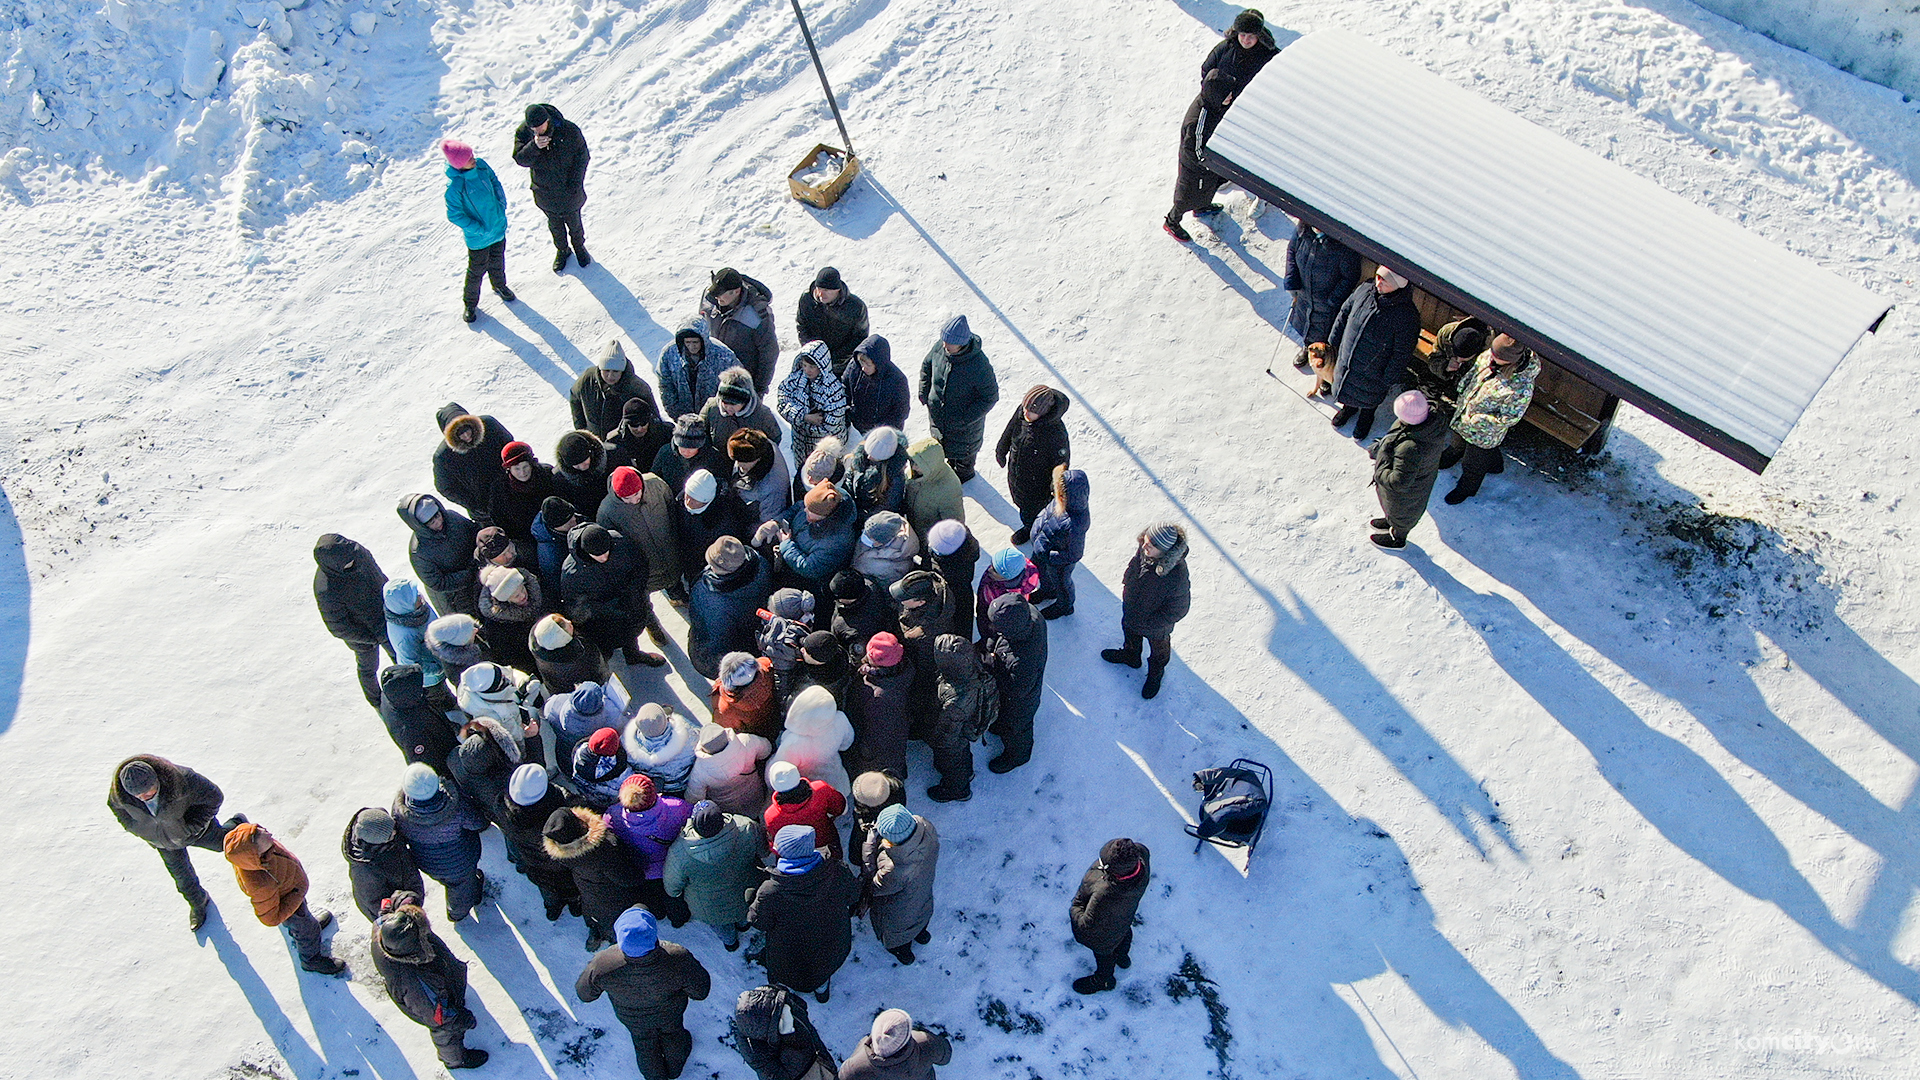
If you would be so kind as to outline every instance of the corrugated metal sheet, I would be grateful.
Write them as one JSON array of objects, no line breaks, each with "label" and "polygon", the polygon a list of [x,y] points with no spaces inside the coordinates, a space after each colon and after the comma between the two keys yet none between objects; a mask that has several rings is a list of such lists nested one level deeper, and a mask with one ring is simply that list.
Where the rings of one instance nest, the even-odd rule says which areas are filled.
[{"label": "corrugated metal sheet", "polygon": [[1868,291],[1347,31],[1306,34],[1275,57],[1228,110],[1206,149],[1213,167],[1286,205],[1309,209],[1424,286],[1524,331],[1520,336],[1604,386],[1757,470],[1770,459],[1841,359],[1891,306]]}]

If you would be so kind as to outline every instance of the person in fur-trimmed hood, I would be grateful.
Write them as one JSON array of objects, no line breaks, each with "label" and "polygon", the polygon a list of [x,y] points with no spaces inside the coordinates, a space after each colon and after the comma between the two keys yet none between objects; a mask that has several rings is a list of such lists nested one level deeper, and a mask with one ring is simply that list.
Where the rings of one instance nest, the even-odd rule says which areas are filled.
[{"label": "person in fur-trimmed hood", "polygon": [[595,356],[592,365],[578,377],[569,395],[574,429],[587,431],[604,441],[619,429],[625,418],[627,402],[638,399],[646,402],[646,413],[657,416],[658,410],[653,390],[632,365],[620,340],[615,338],[608,341]]},{"label": "person in fur-trimmed hood", "polygon": [[1085,538],[1090,527],[1089,482],[1085,472],[1056,466],[1054,478],[1054,499],[1042,509],[1033,526],[1033,560],[1041,579],[1041,588],[1029,598],[1036,604],[1054,601],[1041,611],[1044,618],[1052,620],[1073,614],[1075,599],[1073,571],[1084,555]]},{"label": "person in fur-trimmed hood", "polygon": [[584,807],[567,807],[553,811],[543,828],[544,846],[548,856],[571,873],[580,893],[582,914],[589,928],[587,943],[590,952],[613,940],[613,927],[622,912],[644,901],[647,890],[645,871],[638,860],[611,831],[598,813]]},{"label": "person in fur-trimmed hood", "polygon": [[698,724],[661,704],[649,702],[640,706],[624,729],[622,740],[629,764],[636,773],[647,775],[660,795],[678,797],[684,794],[696,754],[698,739]]},{"label": "person in fur-trimmed hood", "polygon": [[204,924],[210,899],[192,866],[185,849],[192,847],[221,852],[227,832],[245,819],[238,814],[224,824],[217,819],[224,795],[218,786],[195,771],[155,755],[137,754],[116,765],[107,803],[122,829],[153,846],[189,907],[189,929],[197,931]]},{"label": "person in fur-trimmed hood", "polygon": [[701,417],[707,423],[710,443],[718,447],[725,447],[733,434],[744,429],[756,430],[777,445],[783,435],[776,412],[762,400],[756,391],[753,377],[746,368],[737,366],[720,372],[716,394],[707,400],[701,410]]},{"label": "person in fur-trimmed hood", "polygon": [[767,848],[760,824],[749,815],[726,812],[713,801],[703,800],[693,804],[688,819],[667,854],[662,884],[669,896],[683,899],[692,917],[712,927],[729,953],[736,950],[748,910],[747,898],[762,880],[761,865]]},{"label": "person in fur-trimmed hood", "polygon": [[433,933],[416,895],[411,895],[375,922],[371,953],[390,1000],[407,1018],[428,1028],[439,1059],[447,1069],[473,1069],[485,1064],[490,1056],[487,1051],[464,1046],[464,1034],[478,1024],[466,1005],[468,983],[465,962],[455,958],[443,940]]},{"label": "person in fur-trimmed hood", "polygon": [[693,1037],[684,1024],[684,1013],[690,1001],[704,1000],[711,991],[711,976],[705,967],[685,947],[659,938],[655,916],[643,906],[623,911],[614,924],[615,944],[598,951],[576,980],[575,994],[583,1003],[597,1000],[604,992],[611,1000],[615,1014],[631,1035],[639,1071],[644,1080],[672,1080],[680,1076],[692,1051]]},{"label": "person in fur-trimmed hood", "polygon": [[718,676],[712,684],[711,697],[713,720],[718,725],[769,740],[777,740],[781,732],[781,718],[778,694],[770,660],[741,650],[722,657]]},{"label": "person in fur-trimmed hood", "polygon": [[663,416],[676,418],[698,414],[706,401],[717,394],[720,373],[739,364],[738,358],[726,344],[710,339],[702,326],[696,321],[681,327],[659,356],[655,367]]},{"label": "person in fur-trimmed hood", "polygon": [[648,882],[645,903],[648,909],[670,919],[677,928],[690,918],[685,904],[667,895],[661,884],[667,852],[691,813],[691,805],[680,797],[657,794],[652,779],[637,772],[622,782],[618,799],[603,815],[609,827],[640,863]]},{"label": "person in fur-trimmed hood", "polygon": [[1044,385],[1035,385],[1024,395],[1020,407],[1010,416],[996,447],[996,462],[1006,469],[1009,493],[1022,522],[1010,541],[1017,545],[1027,542],[1034,519],[1053,496],[1053,473],[1056,468],[1070,463],[1070,436],[1062,420],[1069,404],[1065,393]]},{"label": "person in fur-trimmed hood", "polygon": [[771,755],[773,747],[767,739],[747,732],[738,732],[711,722],[700,729],[700,740],[693,768],[689,776],[686,798],[691,802],[711,800],[724,812],[757,817],[766,804],[768,793],[761,775],[761,763]]},{"label": "person in fur-trimmed hood", "polygon": [[458,612],[477,616],[478,575],[471,553],[477,539],[478,527],[467,517],[442,505],[438,497],[426,494],[411,494],[402,499],[396,511],[410,531],[409,560],[435,610],[443,613]]},{"label": "person in fur-trimmed hood", "polygon": [[699,317],[711,337],[727,345],[751,374],[755,397],[764,397],[771,388],[776,374],[779,346],[775,318],[770,306],[771,290],[762,283],[731,268],[724,268],[713,273],[700,304]]},{"label": "person in fur-trimmed hood", "polygon": [[478,527],[493,524],[486,516],[487,494],[495,477],[504,472],[499,454],[514,438],[512,433],[492,415],[473,415],[457,402],[449,402],[436,413],[436,428],[442,437],[431,458],[434,489],[445,499],[464,509]]},{"label": "person in fur-trimmed hood", "polygon": [[238,884],[251,900],[257,918],[264,926],[284,928],[296,946],[304,970],[334,977],[345,973],[347,964],[331,955],[322,937],[325,927],[334,921],[330,911],[313,912],[306,901],[310,880],[298,859],[263,827],[245,821],[229,831],[222,844],[225,855],[234,868]]},{"label": "person in fur-trimmed hood", "polygon": [[348,867],[349,881],[356,907],[371,922],[380,918],[382,902],[397,892],[408,891],[417,896],[425,894],[422,876],[388,809],[367,806],[355,812],[342,837],[342,856]]},{"label": "person in fur-trimmed hood", "polygon": [[569,908],[577,915],[580,910],[580,894],[569,869],[555,861],[547,852],[544,843],[543,829],[552,814],[571,805],[565,792],[557,785],[551,783],[546,769],[536,762],[518,766],[509,779],[498,819],[515,867],[540,891],[548,921],[556,921]]},{"label": "person in fur-trimmed hood", "polygon": [[531,744],[518,724],[504,724],[490,717],[480,717],[472,720],[461,729],[461,742],[448,759],[447,770],[460,794],[496,824],[501,824],[505,794],[511,774],[522,765],[544,757],[537,738]]},{"label": "person in fur-trimmed hood", "polygon": [[1146,682],[1142,689],[1142,698],[1155,698],[1171,655],[1171,634],[1176,624],[1190,612],[1191,588],[1187,565],[1188,541],[1184,528],[1168,521],[1151,526],[1139,534],[1136,550],[1123,574],[1121,627],[1125,641],[1120,648],[1101,651],[1102,660],[1138,669],[1142,642],[1150,644]]}]

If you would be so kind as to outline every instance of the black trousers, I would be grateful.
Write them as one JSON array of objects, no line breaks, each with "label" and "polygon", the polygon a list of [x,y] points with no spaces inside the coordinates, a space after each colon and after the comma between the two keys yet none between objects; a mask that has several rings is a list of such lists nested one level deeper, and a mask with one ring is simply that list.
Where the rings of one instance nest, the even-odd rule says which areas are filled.
[{"label": "black trousers", "polygon": [[380,655],[383,648],[391,661],[394,656],[391,646],[385,643],[364,645],[348,642],[348,647],[355,653],[357,677],[364,695],[371,706],[378,709],[381,698],[379,681]]},{"label": "black trousers", "polygon": [[1116,950],[1104,955],[1096,954],[1096,977],[1109,978],[1113,976],[1119,958],[1129,956],[1132,939],[1132,934],[1130,928],[1125,934]]},{"label": "black trousers", "polygon": [[566,254],[570,249],[576,254],[585,252],[584,228],[581,211],[577,209],[570,212],[546,212],[547,221],[557,254]]},{"label": "black trousers", "polygon": [[1181,131],[1181,144],[1177,159],[1178,167],[1172,207],[1167,216],[1168,221],[1177,222],[1184,214],[1204,208],[1213,202],[1216,193],[1225,182],[1224,178],[1207,170],[1199,161],[1198,146],[1210,136],[1220,120],[1221,110],[1207,107],[1204,97],[1197,95],[1184,116]]},{"label": "black trousers", "polygon": [[478,303],[482,278],[487,278],[496,293],[506,289],[505,266],[505,239],[484,248],[468,250],[469,257],[465,278],[463,299],[467,307],[474,307]]},{"label": "black trousers", "polygon": [[1149,670],[1162,669],[1169,664],[1171,656],[1171,646],[1170,637],[1146,638],[1144,636],[1127,632],[1122,649],[1131,656],[1139,657],[1143,640],[1149,647],[1148,666]]},{"label": "black trousers", "polygon": [[673,1080],[681,1074],[692,1051],[692,1034],[683,1026],[665,1029],[630,1030],[641,1075],[647,1080]]},{"label": "black trousers", "polygon": [[[196,907],[207,902],[209,897],[197,876],[186,849],[155,848],[183,898]],[[235,819],[224,823],[215,819],[201,837],[193,841],[189,846],[222,853],[225,837],[238,823]]]},{"label": "black trousers", "polygon": [[1468,443],[1455,433],[1449,446],[1442,456],[1439,468],[1446,469],[1457,463],[1462,467],[1456,489],[1463,498],[1477,494],[1486,475],[1504,472],[1504,456],[1501,447],[1483,448]]},{"label": "black trousers", "polygon": [[940,773],[940,786],[950,789],[969,790],[975,771],[972,748],[973,744],[956,731],[939,730],[934,732],[930,744],[935,769]]}]

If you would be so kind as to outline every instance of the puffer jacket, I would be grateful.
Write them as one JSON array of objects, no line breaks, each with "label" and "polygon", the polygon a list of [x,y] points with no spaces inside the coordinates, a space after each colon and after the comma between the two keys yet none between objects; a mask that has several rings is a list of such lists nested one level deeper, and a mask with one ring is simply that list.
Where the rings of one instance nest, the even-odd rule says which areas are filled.
[{"label": "puffer jacket", "polygon": [[695,582],[689,592],[687,653],[696,671],[710,680],[717,677],[720,661],[729,652],[754,652],[760,623],[757,613],[772,592],[772,570],[756,551],[748,549],[746,563],[728,575],[706,567]]},{"label": "puffer jacket", "polygon": [[462,613],[442,616],[428,625],[425,636],[425,646],[441,667],[445,680],[456,685],[461,674],[469,667],[487,661],[489,654],[487,643],[481,632],[481,624],[474,616]]},{"label": "puffer jacket", "polygon": [[562,844],[549,837],[543,839],[544,850],[553,862],[569,871],[580,891],[583,916],[597,933],[611,940],[614,922],[629,908],[644,901],[648,890],[644,869],[639,861],[610,830],[600,814],[583,807],[568,807],[566,812],[575,816],[586,829],[585,835]]},{"label": "puffer jacket", "polygon": [[842,486],[852,494],[859,519],[863,522],[874,513],[885,511],[905,514],[907,481],[906,470],[907,454],[903,446],[897,447],[892,456],[883,461],[873,461],[863,444],[856,444],[844,459]]},{"label": "puffer jacket", "polygon": [[550,116],[548,127],[549,145],[543,149],[536,143],[533,129],[523,122],[515,130],[513,156],[515,163],[529,169],[531,187],[536,207],[547,214],[566,214],[579,211],[586,201],[584,179],[590,160],[590,152],[581,129],[550,104],[542,104]]},{"label": "puffer jacket", "polygon": [[[590,365],[577,379],[570,393],[570,406],[574,429],[587,431],[604,441],[621,428],[626,402],[635,399],[644,400],[652,413],[658,415],[658,407],[652,387],[644,380],[636,369],[629,364],[611,384],[607,382],[600,367]],[[624,350],[616,341],[612,347],[624,355]],[[611,473],[613,466],[608,464],[607,473]]]},{"label": "puffer jacket", "polygon": [[388,645],[383,593],[387,579],[371,552],[361,544],[336,534],[321,537],[314,554],[317,565],[312,587],[324,624],[332,635],[351,645]]},{"label": "puffer jacket", "polygon": [[[777,411],[792,429],[792,447],[795,460],[804,460],[821,439],[829,437],[844,439],[847,433],[848,404],[844,388],[830,364],[822,367],[817,378],[807,377],[797,352],[789,375],[780,383],[776,397]],[[819,413],[823,419],[817,424],[807,420],[811,413]]]},{"label": "puffer jacket", "polygon": [[561,601],[568,615],[576,624],[600,622],[610,625],[639,625],[651,609],[649,595],[650,568],[644,550],[620,533],[612,530],[612,551],[604,563],[595,560],[578,549],[586,530],[577,528],[569,537],[570,550],[562,569],[560,583]]},{"label": "puffer jacket", "polygon": [[1071,462],[1070,437],[1062,419],[1070,404],[1064,393],[1054,391],[1045,415],[1029,424],[1021,407],[1017,406],[1004,428],[996,447],[996,461],[1006,468],[1009,495],[1016,506],[1024,511],[1036,510],[1052,498],[1052,475],[1054,467]]},{"label": "puffer jacket", "polygon": [[809,521],[804,502],[795,502],[783,515],[791,536],[779,544],[777,549],[785,569],[808,583],[817,592],[822,592],[834,574],[847,567],[851,560],[857,532],[854,507],[851,500],[843,500],[830,515],[818,522]]},{"label": "puffer jacket", "polygon": [[844,363],[870,334],[868,308],[864,301],[848,289],[842,288],[838,297],[831,303],[823,304],[815,299],[810,287],[802,291],[797,303],[795,325],[797,340],[803,343],[814,340],[825,341],[834,360]]},{"label": "puffer jacket", "polygon": [[457,742],[457,726],[447,720],[446,713],[427,701],[421,670],[417,665],[390,665],[381,670],[379,680],[381,690],[380,717],[392,740],[408,764],[422,762],[445,775],[446,763]]},{"label": "puffer jacket", "polygon": [[439,793],[422,803],[415,803],[403,794],[397,795],[391,811],[397,827],[421,871],[440,882],[464,882],[474,874],[481,852],[479,834],[488,827],[487,821],[478,815],[466,801],[447,791],[444,785]]},{"label": "puffer jacket", "polygon": [[442,518],[442,527],[437,532],[418,520],[415,511],[424,495],[410,495],[400,502],[397,512],[410,531],[409,552],[410,563],[435,609],[442,613],[458,612],[477,615],[478,569],[473,560],[478,528],[470,519],[436,499]]},{"label": "puffer jacket", "polygon": [[1491,449],[1502,444],[1509,430],[1523,418],[1531,402],[1540,366],[1538,357],[1531,357],[1508,374],[1495,374],[1490,349],[1476,360],[1462,382],[1451,427],[1467,442],[1483,449]]},{"label": "puffer jacket", "polygon": [[663,871],[663,886],[670,896],[684,897],[694,918],[716,927],[735,927],[746,919],[749,897],[763,879],[761,864],[767,848],[760,824],[750,816],[728,812],[722,829],[712,837],[702,837],[687,823],[667,853]]},{"label": "puffer jacket", "polygon": [[[124,760],[113,770],[108,805],[115,818],[125,830],[156,848],[167,850],[185,849],[203,836],[217,816],[224,797],[220,788],[195,771],[155,755],[137,754]],[[144,762],[153,769],[158,781],[157,810],[150,811],[142,801],[122,789],[118,779],[121,770],[134,761]]]},{"label": "puffer jacket", "polygon": [[256,850],[255,843],[260,827],[248,821],[229,831],[223,842],[224,854],[235,870],[237,882],[252,904],[256,916],[264,926],[278,926],[294,915],[305,903],[310,881],[303,867],[290,851],[275,838],[264,853]]},{"label": "puffer jacket", "polygon": [[[709,337],[698,321],[682,326],[663,349],[656,364],[656,374],[663,416],[669,423],[683,415],[698,414],[706,401],[717,394],[719,373],[738,364],[738,358],[728,346]],[[704,352],[690,378],[689,357],[684,350],[681,340],[688,335],[698,336],[704,343]]]},{"label": "puffer jacket", "polygon": [[649,880],[661,880],[668,852],[690,817],[692,806],[683,799],[672,796],[659,796],[653,806],[644,810],[637,809],[625,798],[608,808],[604,815],[608,827],[638,862]]},{"label": "puffer jacket", "polygon": [[476,156],[472,167],[462,171],[449,165],[444,169],[448,182],[444,198],[447,219],[462,230],[466,247],[470,250],[482,249],[504,240],[507,226],[505,191],[502,184],[486,161]]},{"label": "puffer jacket", "polygon": [[[572,763],[575,748],[602,727],[621,728],[625,721],[618,708],[606,699],[602,682],[590,680],[593,684],[590,689],[579,683],[568,693],[553,695],[545,704],[542,715],[549,741],[553,747],[560,774],[565,774]],[[581,698],[598,699],[598,708],[587,712]]]},{"label": "puffer jacket", "polygon": [[950,456],[967,458],[976,453],[983,439],[986,416],[1000,398],[996,374],[976,333],[959,353],[947,354],[941,342],[936,341],[923,360],[918,391],[919,400],[927,406],[931,426]]},{"label": "puffer jacket", "polygon": [[1044,557],[1057,566],[1079,563],[1084,555],[1085,541],[1090,525],[1090,495],[1088,478],[1082,470],[1068,470],[1063,476],[1066,509],[1063,514],[1057,500],[1051,500],[1041,510],[1032,528],[1033,549],[1036,559]]},{"label": "puffer jacket", "polygon": [[623,730],[622,741],[632,771],[648,776],[661,796],[684,794],[697,751],[698,727],[691,719],[677,712],[670,712],[667,730],[657,737],[649,738],[640,731],[638,720],[629,721]]},{"label": "puffer jacket", "polygon": [[364,844],[354,839],[354,826],[365,808],[355,813],[342,837],[341,851],[348,868],[350,886],[356,907],[370,922],[380,917],[380,903],[402,889],[424,896],[424,885],[420,871],[403,837],[397,835],[387,843],[376,845]]},{"label": "puffer jacket", "polygon": [[1018,727],[1030,725],[1043,699],[1045,670],[1048,656],[1047,623],[1037,610],[1018,597],[1006,596],[995,601],[990,610],[991,635],[989,639],[994,675],[999,694],[1000,722]]},{"label": "puffer jacket", "polygon": [[713,684],[711,693],[712,715],[715,723],[739,733],[752,734],[771,741],[779,739],[781,732],[781,718],[771,661],[764,657],[756,657],[752,661],[759,670],[753,681],[736,690],[725,685],[727,670],[724,665]]},{"label": "puffer jacket", "polygon": [[899,522],[899,531],[892,541],[882,546],[871,546],[863,534],[856,542],[851,567],[854,571],[868,578],[874,589],[883,590],[917,568],[917,558],[922,546],[903,517],[880,510],[877,514],[888,514]]},{"label": "puffer jacket", "polygon": [[790,762],[807,778],[827,782],[844,797],[850,790],[851,782],[839,754],[851,748],[855,734],[846,715],[836,707],[831,692],[821,686],[808,686],[796,695],[789,709],[785,726],[771,763]]},{"label": "puffer jacket", "polygon": [[617,749],[613,755],[605,756],[595,753],[588,742],[582,741],[575,746],[567,776],[567,784],[585,805],[596,812],[602,812],[617,801],[620,787],[632,772],[623,749]]},{"label": "puffer jacket", "polygon": [[537,745],[529,746],[518,727],[505,725],[491,718],[471,720],[467,734],[448,758],[447,772],[463,797],[491,818],[496,818],[512,772],[522,764],[537,760],[544,755]]},{"label": "puffer jacket", "polygon": [[768,980],[802,993],[813,992],[824,986],[850,954],[852,944],[851,911],[858,897],[858,885],[850,869],[836,858],[822,858],[802,873],[775,873],[759,886],[749,910],[749,921],[767,935],[764,957]]},{"label": "puffer jacket", "polygon": [[1125,880],[1114,880],[1103,861],[1097,861],[1086,873],[1070,906],[1070,918],[1074,939],[1100,957],[1116,953],[1131,930],[1139,902],[1151,881],[1150,853],[1141,845],[1141,863],[1136,873]]},{"label": "puffer jacket", "polygon": [[1176,552],[1165,553],[1153,563],[1147,563],[1138,546],[1122,576],[1122,632],[1152,639],[1168,637],[1178,622],[1189,613],[1191,602],[1191,588],[1186,556],[1187,548],[1184,541]]},{"label": "puffer jacket", "polygon": [[788,799],[803,795],[795,801],[786,801],[778,794],[762,814],[769,853],[780,830],[790,825],[805,825],[815,830],[816,848],[826,850],[833,859],[841,859],[844,850],[835,819],[846,813],[848,800],[824,780],[807,778],[803,772],[803,787],[784,793]]},{"label": "puffer jacket", "polygon": [[771,292],[762,282],[743,274],[741,296],[731,308],[720,308],[710,288],[701,300],[699,316],[709,336],[727,345],[752,375],[757,396],[764,397],[773,384],[779,352],[779,342],[775,320],[770,304]]},{"label": "puffer jacket", "polygon": [[881,426],[903,429],[910,411],[911,390],[906,376],[891,359],[890,343],[883,336],[869,334],[855,350],[870,357],[876,369],[870,376],[862,370],[857,358],[848,358],[839,374],[849,402],[848,424],[857,431],[868,432]]},{"label": "puffer jacket", "polygon": [[885,841],[876,830],[867,834],[862,855],[863,877],[869,902],[869,919],[876,936],[889,951],[911,943],[927,927],[935,911],[934,886],[940,844],[937,831],[930,820],[914,815],[915,830],[908,839],[896,845]]},{"label": "puffer jacket", "polygon": [[1449,443],[1449,418],[1443,406],[1434,403],[1423,423],[1411,426],[1397,420],[1389,430],[1369,451],[1374,460],[1373,483],[1378,489],[1384,515],[1397,529],[1411,529],[1423,516],[1439,472],[1439,462]]},{"label": "puffer jacket", "polygon": [[758,1080],[836,1080],[835,1059],[808,1018],[806,998],[783,987],[767,985],[743,992],[732,1025],[738,1049]]},{"label": "puffer jacket", "polygon": [[905,512],[917,535],[926,536],[934,524],[941,520],[965,521],[964,497],[961,482],[949,463],[939,442],[929,438],[914,442],[907,451],[915,473],[905,482]]},{"label": "puffer jacket", "polygon": [[1294,294],[1288,325],[1302,343],[1326,342],[1334,319],[1342,303],[1354,290],[1360,280],[1361,257],[1334,238],[1301,221],[1286,250],[1286,271],[1282,287]]},{"label": "puffer jacket", "polygon": [[549,650],[540,646],[529,628],[527,646],[534,659],[540,681],[549,694],[557,696],[567,694],[583,682],[605,683],[610,673],[609,662],[597,646],[575,633],[571,641],[557,649]]},{"label": "puffer jacket", "polygon": [[1366,409],[1377,408],[1391,389],[1408,381],[1408,365],[1415,359],[1421,324],[1420,312],[1414,303],[1411,285],[1381,295],[1370,280],[1357,287],[1337,313],[1328,335],[1329,352],[1336,356],[1332,380],[1334,398],[1340,405]]},{"label": "puffer jacket", "polygon": [[859,665],[859,680],[851,685],[847,694],[847,712],[857,731],[858,757],[863,770],[889,772],[900,778],[908,777],[907,754],[911,694],[916,674],[912,658],[903,655],[901,662],[889,667],[877,667],[869,662]]},{"label": "puffer jacket", "polygon": [[767,739],[747,732],[734,732],[718,754],[708,754],[703,748],[698,752],[688,782],[686,798],[690,803],[710,799],[724,812],[757,818],[766,804],[767,790],[761,772],[761,763],[772,754],[773,746]]}]

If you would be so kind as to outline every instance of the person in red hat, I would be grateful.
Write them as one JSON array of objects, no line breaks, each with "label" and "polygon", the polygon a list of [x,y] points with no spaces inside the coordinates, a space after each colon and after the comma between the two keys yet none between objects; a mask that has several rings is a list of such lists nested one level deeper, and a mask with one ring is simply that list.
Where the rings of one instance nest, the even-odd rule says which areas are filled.
[{"label": "person in red hat", "polygon": [[864,770],[888,772],[904,780],[908,774],[906,754],[909,723],[908,698],[914,679],[914,668],[897,636],[884,630],[872,636],[866,644],[857,682],[848,691],[846,709],[857,733],[856,752]]},{"label": "person in red hat", "polygon": [[531,551],[536,549],[533,524],[546,498],[563,494],[551,466],[538,461],[529,443],[517,440],[507,444],[500,453],[504,472],[494,479],[489,489],[487,504],[487,515],[491,525],[498,527],[512,540]]}]

